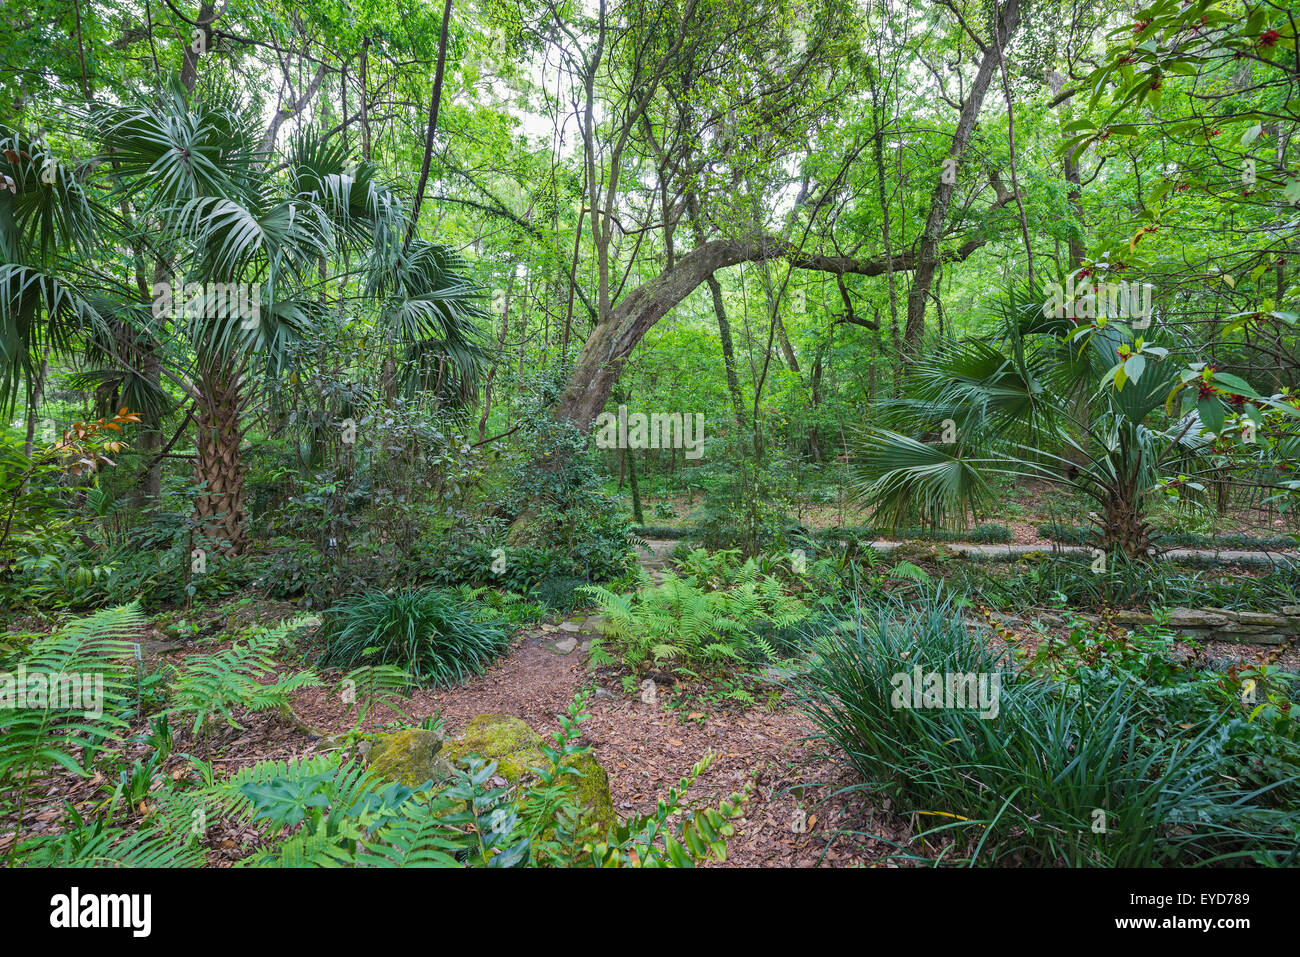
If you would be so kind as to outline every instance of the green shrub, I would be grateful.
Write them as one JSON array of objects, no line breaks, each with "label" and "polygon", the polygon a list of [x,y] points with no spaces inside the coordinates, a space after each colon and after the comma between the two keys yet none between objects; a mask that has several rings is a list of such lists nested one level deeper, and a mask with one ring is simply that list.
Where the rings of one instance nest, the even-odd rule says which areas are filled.
[{"label": "green shrub", "polygon": [[642,539],[675,540],[687,537],[692,533],[688,530],[675,526],[668,526],[650,525],[640,526],[632,525],[632,531]]},{"label": "green shrub", "polygon": [[[598,542],[590,542],[575,550],[533,545],[514,545],[494,544],[489,540],[466,541],[462,539],[449,539],[432,548],[433,559],[424,572],[424,577],[433,584],[447,586],[491,586],[528,594],[549,579],[581,579],[583,583],[616,581],[625,577],[635,564],[635,554],[627,544],[626,535],[617,535],[603,545]],[[497,557],[505,557],[504,569],[494,572],[494,566],[500,568]]]},{"label": "green shrub", "polygon": [[[1252,535],[1240,533],[1223,533],[1211,535],[1189,531],[1171,531],[1155,535],[1152,540],[1159,548],[1181,548],[1263,550],[1294,549],[1297,545],[1296,536],[1278,535]],[[1055,521],[1039,525],[1037,531],[1041,537],[1064,544],[1079,545],[1095,544],[1097,537],[1094,529],[1084,526],[1067,525]]]},{"label": "green shrub", "polygon": [[548,606],[528,596],[485,586],[479,588],[461,584],[455,588],[455,592],[464,601],[483,604],[483,608],[479,614],[480,618],[499,617],[512,625],[539,622],[546,618],[550,612]]},{"label": "green shrub", "polygon": [[856,542],[876,540],[907,540],[949,542],[967,542],[1004,544],[1012,541],[1012,534],[1007,526],[996,523],[982,523],[974,526],[968,531],[956,531],[927,527],[907,527],[837,526],[819,530],[815,536],[824,541],[841,541]]},{"label": "green shrub", "polygon": [[1099,539],[1095,529],[1090,527],[1067,525],[1055,521],[1038,525],[1037,531],[1040,537],[1065,544],[1080,546],[1095,544]]},{"label": "green shrub", "polygon": [[532,591],[537,600],[551,610],[565,613],[570,612],[584,603],[584,595],[578,590],[588,583],[584,578],[572,576],[553,576],[541,580]]},{"label": "green shrub", "polygon": [[242,728],[234,716],[235,710],[262,711],[273,710],[292,717],[290,697],[295,691],[321,683],[311,670],[280,676],[275,655],[294,632],[305,624],[305,619],[295,619],[267,628],[258,628],[244,641],[212,654],[188,655],[170,693],[170,714],[194,715],[192,731],[198,733],[217,717],[223,718],[231,727]]},{"label": "green shrub", "polygon": [[16,861],[27,866],[199,866],[206,857],[194,821],[221,817],[256,835],[239,867],[688,867],[707,860],[722,861],[753,788],[752,780],[728,798],[690,799],[687,792],[715,759],[709,752],[645,814],[635,813],[604,828],[583,810],[580,797],[581,772],[562,761],[589,749],[578,744],[578,722],[585,717],[580,696],[559,719],[560,729],[542,749],[544,759],[527,782],[517,787],[498,787],[498,764],[471,756],[451,767],[452,780],[413,787],[381,779],[338,751],[285,761],[264,760],[223,777],[208,763],[190,757],[196,776],[163,775],[150,795],[153,811],[134,832],[109,825],[103,815],[85,819],[71,805],[59,832],[15,843]]},{"label": "green shrub", "polygon": [[329,589],[325,583],[331,572],[331,563],[314,544],[304,541],[292,541],[274,551],[267,562],[264,574],[258,583],[267,597],[277,599],[302,599],[309,608],[313,603],[313,599],[322,597]]},{"label": "green shrub", "polygon": [[405,668],[417,681],[443,685],[456,684],[484,671],[508,646],[511,629],[501,617],[484,618],[482,604],[465,600],[454,592],[437,588],[400,589],[390,593],[370,591],[331,606],[324,616],[325,649],[321,664],[350,670],[364,664],[390,664]]},{"label": "green shrub", "polygon": [[51,635],[31,638],[4,662],[6,673],[0,675],[0,814],[13,814],[21,831],[25,810],[39,779],[57,767],[88,778],[93,759],[126,731],[136,689],[131,640],[138,639],[145,622],[136,605],[104,610],[70,622]]},{"label": "green shrub", "polygon": [[778,648],[789,649],[791,642],[784,630],[806,619],[810,611],[802,601],[787,594],[778,578],[761,574],[753,557],[736,567],[737,549],[712,555],[699,550],[687,558],[682,577],[668,571],[660,585],[651,586],[647,576],[633,595],[620,595],[596,585],[581,589],[595,599],[605,616],[604,635],[592,643],[592,662],[610,665],[617,660],[638,673],[651,663],[718,672],[779,657]]},{"label": "green shrub", "polygon": [[[868,787],[887,791],[902,812],[928,824],[913,840],[926,848],[948,845],[941,858],[948,862],[1117,866],[1188,865],[1240,860],[1275,864],[1294,863],[1300,834],[1300,811],[1269,805],[1269,793],[1293,782],[1283,777],[1258,786],[1239,783],[1239,763],[1213,747],[1227,718],[1216,714],[1185,729],[1146,722],[1148,689],[1130,677],[1089,670],[1067,682],[1007,668],[968,630],[951,601],[933,601],[919,607],[885,603],[860,612],[851,622],[822,634],[810,666],[793,683],[802,706],[827,740],[841,748]],[[994,716],[963,707],[895,707],[896,676],[918,667],[928,673],[998,675],[999,692]]]}]

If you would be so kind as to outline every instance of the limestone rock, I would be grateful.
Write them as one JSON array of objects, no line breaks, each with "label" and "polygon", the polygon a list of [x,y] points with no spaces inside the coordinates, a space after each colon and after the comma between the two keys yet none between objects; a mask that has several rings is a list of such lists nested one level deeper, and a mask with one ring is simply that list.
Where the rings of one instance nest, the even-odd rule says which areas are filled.
[{"label": "limestone rock", "polygon": [[[462,734],[443,745],[442,756],[448,760],[458,760],[474,755],[497,761],[497,772],[512,786],[533,777],[533,769],[546,766],[550,761],[543,752],[544,739],[518,717],[490,713],[476,716],[466,726]],[[562,766],[575,768],[582,776],[574,778],[578,801],[603,830],[617,823],[606,772],[591,751],[563,758]]]},{"label": "limestone rock", "polygon": [[[1113,613],[1113,619],[1117,624],[1130,625],[1149,625],[1154,623],[1154,617],[1146,612],[1131,610],[1119,610]],[[1172,625],[1176,623],[1171,620]],[[1175,613],[1180,610],[1175,609]]]},{"label": "limestone rock", "polygon": [[1290,624],[1284,616],[1269,613],[1245,611],[1235,612],[1236,619],[1242,624],[1278,627],[1284,628]]},{"label": "limestone rock", "polygon": [[1218,628],[1227,625],[1230,620],[1227,614],[1218,611],[1202,610],[1180,607],[1172,609],[1170,613],[1170,625],[1175,628]]},{"label": "limestone rock", "polygon": [[386,780],[397,781],[410,787],[419,787],[429,781],[440,781],[451,777],[451,768],[441,753],[444,747],[444,736],[439,732],[415,728],[374,735],[369,740],[368,765],[376,775]]}]

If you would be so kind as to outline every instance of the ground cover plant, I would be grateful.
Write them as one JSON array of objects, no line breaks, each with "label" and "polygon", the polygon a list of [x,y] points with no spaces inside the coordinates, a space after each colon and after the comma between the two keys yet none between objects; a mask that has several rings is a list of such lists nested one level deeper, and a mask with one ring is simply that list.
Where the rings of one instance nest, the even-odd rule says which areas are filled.
[{"label": "ground cover plant", "polygon": [[1276,0],[755,0],[325,4],[7,0],[0,21],[0,861],[36,886],[37,868],[739,867],[916,868],[1290,868],[1300,860],[1300,254],[1300,54],[1294,10]]},{"label": "ground cover plant", "polygon": [[483,607],[468,601],[455,592],[437,589],[366,592],[330,608],[325,615],[325,648],[321,663],[344,669],[367,663],[399,665],[418,680],[454,684],[483,671],[507,646],[510,632],[503,619],[483,616]]},{"label": "ground cover plant", "polygon": [[[1287,676],[1264,694],[1241,697],[1241,678],[1225,684],[1192,668],[1172,668],[1159,634],[1097,640],[1076,633],[1062,648],[1047,647],[1030,661],[1017,663],[992,654],[943,601],[912,609],[894,601],[865,609],[823,638],[797,685],[799,699],[827,738],[843,749],[870,787],[882,790],[927,821],[898,854],[946,863],[1105,866],[1221,864],[1237,860],[1284,865],[1295,863],[1299,820],[1293,802],[1300,776],[1300,741],[1289,713],[1295,676]],[[994,676],[999,687],[996,715],[975,707],[944,707],[944,684],[921,690],[900,709],[896,676],[914,671],[920,674]],[[1271,749],[1286,756],[1243,781],[1241,743],[1256,738],[1271,738]]]}]

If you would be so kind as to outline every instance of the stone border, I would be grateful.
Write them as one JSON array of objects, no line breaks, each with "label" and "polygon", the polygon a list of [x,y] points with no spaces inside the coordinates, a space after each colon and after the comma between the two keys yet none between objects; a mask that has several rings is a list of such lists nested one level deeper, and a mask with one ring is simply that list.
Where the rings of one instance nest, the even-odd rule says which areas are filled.
[{"label": "stone border", "polygon": [[[1181,636],[1201,642],[1215,641],[1241,644],[1280,645],[1300,636],[1300,605],[1284,606],[1276,613],[1178,607],[1168,610],[1168,626]],[[1110,618],[1115,623],[1131,629],[1156,623],[1156,617],[1148,612],[1132,610],[1117,610]],[[998,613],[999,619],[1021,623],[1036,618],[1050,623],[1063,624],[1066,620],[1054,612],[1044,610],[1015,616]],[[1099,622],[1099,615],[1077,614],[1078,618],[1094,623]]]},{"label": "stone border", "polygon": [[[955,556],[972,560],[1013,561],[1035,555],[1048,559],[1058,556],[1092,557],[1096,552],[1092,547],[1055,544],[1045,547],[1038,545],[908,542],[879,540],[859,543],[885,555],[901,552],[900,557],[925,559]],[[1219,549],[1174,548],[1156,552],[1152,557],[1157,559],[1209,564],[1238,564],[1271,567],[1300,567],[1300,555],[1272,550],[1258,551]]]}]

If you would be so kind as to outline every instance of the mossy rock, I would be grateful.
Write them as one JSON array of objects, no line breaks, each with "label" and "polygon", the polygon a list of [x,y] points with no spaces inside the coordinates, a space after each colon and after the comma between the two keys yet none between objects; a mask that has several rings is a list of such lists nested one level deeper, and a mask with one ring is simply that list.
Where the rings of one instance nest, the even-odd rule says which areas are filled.
[{"label": "mossy rock", "polygon": [[[542,737],[519,718],[500,714],[481,714],[472,719],[458,737],[443,743],[442,757],[451,762],[475,755],[497,762],[497,773],[511,785],[515,785],[527,777],[533,777],[532,769],[546,766],[549,760],[541,749],[546,743]],[[591,752],[564,757],[561,765],[576,769],[582,776],[573,779],[579,803],[602,830],[617,824],[607,774]]]},{"label": "mossy rock", "polygon": [[444,736],[438,732],[415,728],[373,735],[369,739],[368,764],[371,771],[385,780],[396,781],[416,789],[430,780],[439,781],[451,778],[451,767],[441,753],[444,747]]}]

